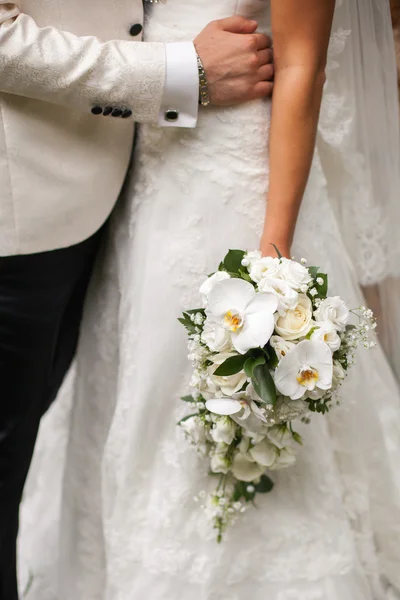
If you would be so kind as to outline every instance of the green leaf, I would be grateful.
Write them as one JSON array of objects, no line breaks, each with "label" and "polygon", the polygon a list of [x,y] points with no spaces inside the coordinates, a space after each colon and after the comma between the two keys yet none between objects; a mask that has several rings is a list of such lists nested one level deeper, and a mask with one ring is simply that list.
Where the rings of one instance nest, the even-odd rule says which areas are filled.
[{"label": "green leaf", "polygon": [[274,486],[274,484],[272,480],[266,475],[262,475],[260,482],[255,486],[255,489],[257,493],[267,493],[271,492]]},{"label": "green leaf", "polygon": [[218,271],[226,271],[226,269],[224,263],[225,262],[221,262],[218,267]]},{"label": "green leaf", "polygon": [[179,317],[178,320],[187,330],[189,334],[195,334],[196,332],[196,326],[191,320],[188,314],[187,313],[183,313],[183,315],[180,319]]},{"label": "green leaf", "polygon": [[256,492],[249,492],[247,491],[247,487],[254,484],[252,484],[247,482],[239,481],[238,481],[235,486],[234,490],[233,497],[234,502],[236,502],[242,498],[246,501],[248,502],[253,500]]},{"label": "green leaf", "polygon": [[276,252],[279,259],[282,259],[283,257],[279,250],[275,244],[272,244],[272,245],[274,248]]},{"label": "green leaf", "polygon": [[313,266],[309,267],[308,266],[308,270],[311,276],[314,280],[316,279],[319,271],[319,267]]},{"label": "green leaf", "polygon": [[179,421],[178,424],[179,425],[184,422],[188,420],[193,417],[198,417],[199,415],[198,413],[194,413],[186,416]]},{"label": "green leaf", "polygon": [[311,329],[307,335],[306,334],[306,339],[309,340],[310,340],[313,333],[320,327],[316,326],[312,328]]},{"label": "green leaf", "polygon": [[240,277],[241,278],[246,281],[252,284],[253,285],[255,285],[248,272],[247,272],[243,268],[239,269],[238,273]]},{"label": "green leaf", "polygon": [[316,283],[316,288],[318,292],[318,296],[324,298],[326,298],[328,291],[328,275],[323,273],[318,273],[316,278],[320,278],[323,279],[323,283],[324,284],[320,285]]},{"label": "green leaf", "polygon": [[302,445],[303,445],[303,441],[301,435],[294,431],[293,430],[292,435],[294,440],[297,444]]},{"label": "green leaf", "polygon": [[254,368],[253,373],[252,382],[255,390],[260,397],[265,403],[270,404],[276,404],[276,388],[273,379],[271,375],[267,364],[263,364],[265,365],[260,365]]},{"label": "green leaf", "polygon": [[218,367],[214,373],[214,375],[219,376],[227,376],[234,375],[238,373],[242,370],[247,359],[247,355],[238,355],[236,356],[232,356],[227,359]]},{"label": "green leaf", "polygon": [[266,359],[262,356],[259,356],[255,358],[252,357],[248,358],[244,364],[244,369],[246,374],[250,379],[251,377],[252,379],[254,370],[257,366],[262,365],[266,363]]},{"label": "green leaf", "polygon": [[239,273],[239,269],[240,269],[242,265],[242,261],[245,254],[244,250],[229,250],[229,251],[225,258],[223,262],[225,269],[226,270],[231,273]]},{"label": "green leaf", "polygon": [[181,398],[182,401],[189,403],[196,403],[196,401],[192,395],[188,395]]}]

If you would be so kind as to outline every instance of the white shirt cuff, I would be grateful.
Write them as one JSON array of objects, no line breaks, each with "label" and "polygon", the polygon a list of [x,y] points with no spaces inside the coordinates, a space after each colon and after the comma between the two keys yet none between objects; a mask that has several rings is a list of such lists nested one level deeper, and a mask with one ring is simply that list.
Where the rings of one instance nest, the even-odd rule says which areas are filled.
[{"label": "white shirt cuff", "polygon": [[199,98],[199,82],[196,51],[192,42],[179,42],[177,43],[168,43],[165,45],[166,55],[166,74],[164,91],[159,118],[159,126],[167,126],[193,128],[197,125]]}]

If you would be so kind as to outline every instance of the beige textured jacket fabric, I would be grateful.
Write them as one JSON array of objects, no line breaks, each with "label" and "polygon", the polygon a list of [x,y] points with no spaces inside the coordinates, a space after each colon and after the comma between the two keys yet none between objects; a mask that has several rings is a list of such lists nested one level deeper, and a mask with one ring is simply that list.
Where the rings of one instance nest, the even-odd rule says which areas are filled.
[{"label": "beige textured jacket fabric", "polygon": [[[117,199],[129,163],[135,122],[157,122],[163,95],[165,76],[165,50],[163,44],[140,44],[141,33],[132,37],[130,31],[133,24],[143,24],[142,0],[24,0],[14,3],[0,1],[0,256],[34,253],[68,246],[83,240],[96,231],[109,215]],[[107,107],[114,109],[117,117],[91,114]]]}]

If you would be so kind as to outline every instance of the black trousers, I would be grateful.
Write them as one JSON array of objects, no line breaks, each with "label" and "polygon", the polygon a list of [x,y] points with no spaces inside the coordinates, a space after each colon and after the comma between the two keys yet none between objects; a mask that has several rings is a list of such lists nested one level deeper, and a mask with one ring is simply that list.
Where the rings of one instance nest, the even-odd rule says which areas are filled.
[{"label": "black trousers", "polygon": [[41,418],[55,398],[76,351],[84,299],[103,229],[87,240],[69,248],[44,253],[0,258],[0,600],[18,600],[16,569],[16,543],[18,531],[19,505],[30,464]]}]

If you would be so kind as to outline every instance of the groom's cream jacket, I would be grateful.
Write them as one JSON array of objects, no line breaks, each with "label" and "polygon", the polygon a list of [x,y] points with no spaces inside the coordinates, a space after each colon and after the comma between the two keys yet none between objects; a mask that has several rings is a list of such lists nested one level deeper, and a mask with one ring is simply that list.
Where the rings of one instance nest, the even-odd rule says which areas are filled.
[{"label": "groom's cream jacket", "polygon": [[[68,246],[83,240],[96,231],[109,215],[120,191],[130,159],[134,122],[153,122],[162,125],[195,126],[197,114],[198,86],[196,59],[192,43],[184,46],[140,43],[143,23],[142,0],[22,0],[15,2],[0,0],[0,256],[33,253]],[[186,88],[179,90],[179,75]]]}]

